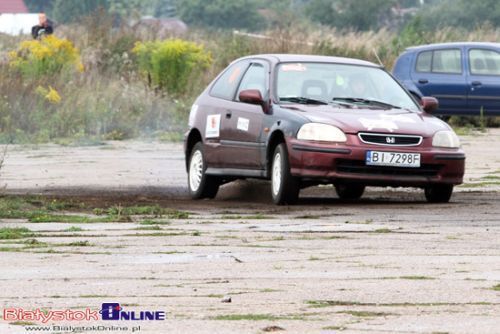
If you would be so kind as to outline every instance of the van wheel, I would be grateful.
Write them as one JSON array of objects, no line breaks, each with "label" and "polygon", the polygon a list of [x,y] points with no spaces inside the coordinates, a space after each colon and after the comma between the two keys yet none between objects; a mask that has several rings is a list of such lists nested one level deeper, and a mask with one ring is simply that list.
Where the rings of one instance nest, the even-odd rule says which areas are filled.
[{"label": "van wheel", "polygon": [[356,200],[362,197],[363,193],[364,193],[365,187],[364,185],[344,183],[337,183],[339,184],[335,184],[335,186],[336,192],[339,198],[343,200]]},{"label": "van wheel", "polygon": [[206,164],[203,150],[203,146],[201,142],[199,142],[194,145],[190,155],[188,174],[188,186],[190,195],[192,199],[214,198],[218,191],[220,184],[220,180],[214,176],[206,175]]},{"label": "van wheel", "polygon": [[453,191],[453,185],[443,184],[439,184],[435,185],[427,186],[424,191],[425,191],[425,196],[428,202],[431,203],[445,203],[449,202],[450,199]]},{"label": "van wheel", "polygon": [[279,205],[288,204],[295,204],[298,199],[300,188],[300,183],[299,179],[291,175],[290,170],[288,155],[285,144],[281,142],[275,149],[273,155],[271,169],[271,189],[273,201],[274,203]]}]

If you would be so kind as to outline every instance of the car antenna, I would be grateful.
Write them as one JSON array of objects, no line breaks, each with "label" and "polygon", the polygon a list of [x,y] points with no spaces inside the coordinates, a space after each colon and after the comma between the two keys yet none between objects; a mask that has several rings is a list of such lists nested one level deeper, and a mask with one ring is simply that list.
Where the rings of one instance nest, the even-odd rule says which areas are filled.
[{"label": "car antenna", "polygon": [[384,68],[385,68],[385,67],[380,58],[376,50],[377,49],[372,49],[373,52],[378,61],[380,66]]}]

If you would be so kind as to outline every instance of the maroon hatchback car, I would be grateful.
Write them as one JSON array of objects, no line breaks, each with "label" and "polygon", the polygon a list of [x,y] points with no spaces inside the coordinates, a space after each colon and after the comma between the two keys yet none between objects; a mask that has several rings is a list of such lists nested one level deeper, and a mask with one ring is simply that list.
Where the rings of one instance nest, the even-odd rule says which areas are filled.
[{"label": "maroon hatchback car", "polygon": [[237,179],[248,178],[270,179],[272,196],[275,204],[291,204],[296,202],[301,188],[321,184],[333,184],[340,199],[359,199],[367,186],[396,187],[423,187],[428,202],[448,202],[455,186],[463,182],[465,157],[457,136],[447,124],[430,114],[438,105],[434,98],[422,98],[422,107],[411,96],[389,73],[379,66],[366,61],[344,58],[302,55],[256,55],[239,59],[230,64],[206,89],[197,99],[191,109],[185,143],[185,150],[189,192],[194,199],[215,197],[220,185]]}]

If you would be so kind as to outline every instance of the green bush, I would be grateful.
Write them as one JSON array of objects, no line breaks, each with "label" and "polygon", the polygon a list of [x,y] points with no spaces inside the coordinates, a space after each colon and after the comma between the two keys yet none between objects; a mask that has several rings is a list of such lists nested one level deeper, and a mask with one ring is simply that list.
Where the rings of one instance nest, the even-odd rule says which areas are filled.
[{"label": "green bush", "polygon": [[203,47],[195,43],[178,39],[165,40],[167,41],[137,42],[133,50],[140,72],[147,78],[149,85],[152,85],[173,95],[179,95],[186,92],[190,79],[200,74],[212,64],[212,58],[210,53],[206,52]]}]

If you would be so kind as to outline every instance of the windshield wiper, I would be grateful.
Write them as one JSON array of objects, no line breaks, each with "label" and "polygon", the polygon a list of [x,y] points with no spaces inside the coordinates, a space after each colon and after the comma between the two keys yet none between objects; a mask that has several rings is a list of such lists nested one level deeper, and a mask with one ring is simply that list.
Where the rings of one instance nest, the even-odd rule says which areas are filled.
[{"label": "windshield wiper", "polygon": [[331,100],[336,101],[341,101],[346,102],[357,105],[360,104],[367,105],[378,106],[389,109],[401,109],[401,107],[393,105],[389,103],[381,101],[369,99],[360,98],[348,97],[335,97]]},{"label": "windshield wiper", "polygon": [[291,97],[280,97],[280,102],[283,101],[296,103],[303,104],[309,104],[322,105],[326,105],[329,103],[328,102],[321,100],[314,99],[306,97],[293,96]]}]

